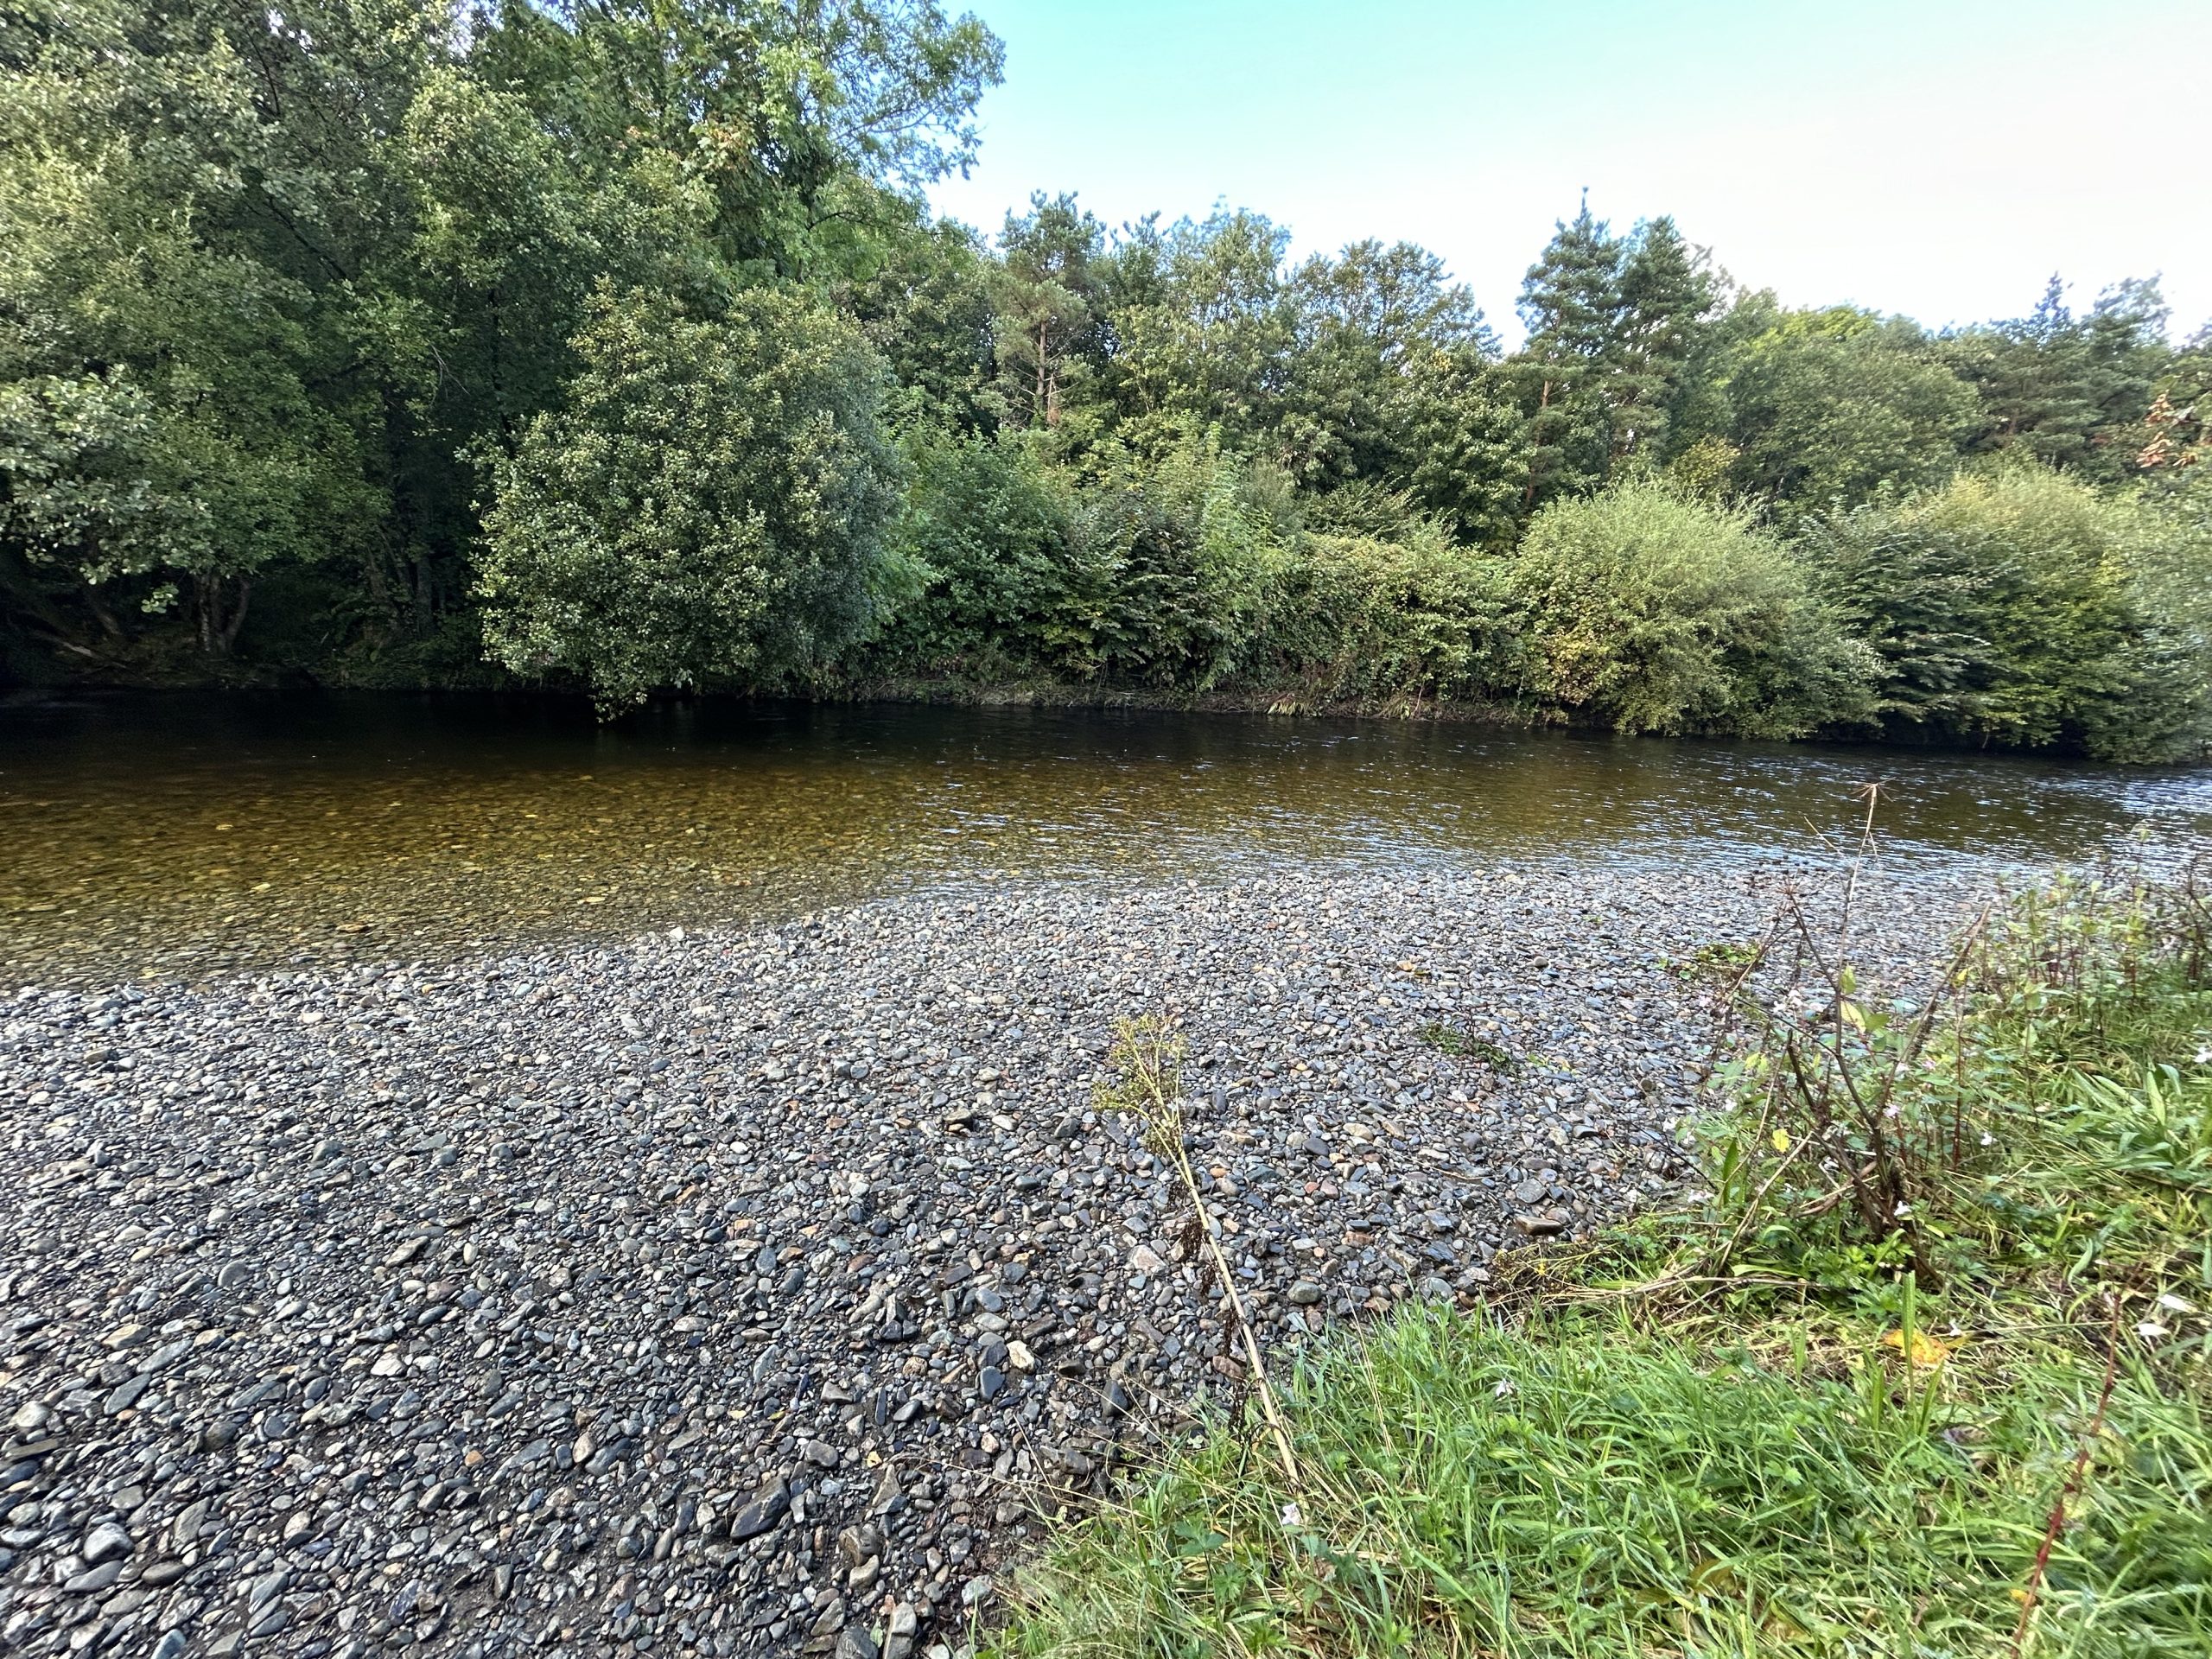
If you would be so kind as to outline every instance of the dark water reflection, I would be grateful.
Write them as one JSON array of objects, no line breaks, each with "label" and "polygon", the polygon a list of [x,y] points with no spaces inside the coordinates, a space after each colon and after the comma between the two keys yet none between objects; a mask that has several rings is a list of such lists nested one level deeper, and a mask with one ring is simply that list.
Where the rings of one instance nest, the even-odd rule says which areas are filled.
[{"label": "dark water reflection", "polygon": [[0,961],[9,981],[134,973],[193,976],[227,967],[354,956],[423,957],[477,945],[781,912],[890,888],[1046,872],[1085,876],[1274,869],[1290,862],[1401,869],[1560,858],[1711,864],[1818,853],[1821,836],[1849,838],[1866,780],[1884,781],[1886,858],[1910,865],[2038,865],[2094,857],[2145,823],[2177,842],[2212,845],[2212,772],[2138,773],[2005,758],[1512,734],[1461,726],[1084,712],[709,704],[663,708],[604,730],[575,704],[494,698],[186,694],[12,699],[0,707]]}]

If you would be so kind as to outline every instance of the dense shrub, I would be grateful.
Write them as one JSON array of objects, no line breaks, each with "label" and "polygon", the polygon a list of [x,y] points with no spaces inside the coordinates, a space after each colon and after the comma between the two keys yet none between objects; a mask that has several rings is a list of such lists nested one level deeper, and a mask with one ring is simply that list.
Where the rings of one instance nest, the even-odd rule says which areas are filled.
[{"label": "dense shrub", "polygon": [[604,297],[575,345],[582,364],[560,408],[533,418],[512,453],[496,462],[480,569],[487,647],[513,672],[567,671],[585,678],[603,705],[640,702],[654,687],[701,683],[760,686],[820,664],[871,626],[877,608],[884,536],[901,484],[897,455],[879,428],[882,365],[851,322],[795,292],[760,289],[735,296],[725,318],[696,321],[651,296]]},{"label": "dense shrub", "polygon": [[2212,541],[2178,514],[2139,499],[2103,495],[2055,471],[2020,466],[1987,475],[1961,474],[1941,488],[1829,518],[1807,537],[1807,555],[1845,625],[1871,646],[1881,663],[1873,714],[1886,723],[1945,738],[2025,747],[2071,746],[2108,758],[2137,760],[2177,757],[2202,745],[2212,676],[2207,641],[2207,585],[2212,582]]},{"label": "dense shrub", "polygon": [[1270,689],[1297,689],[1302,700],[1497,699],[1519,681],[1518,641],[1511,628],[1503,562],[1460,546],[1432,527],[1389,539],[1373,536],[1310,534],[1299,538],[1283,574],[1255,673]]},{"label": "dense shrub", "polygon": [[919,588],[898,613],[871,656],[875,665],[899,671],[955,674],[982,680],[1067,671],[1071,651],[1079,656],[1090,629],[1080,596],[1091,584],[1070,568],[1071,493],[1066,480],[1017,435],[959,436],[924,427],[907,441],[912,481],[893,543],[910,561]]},{"label": "dense shrub", "polygon": [[1864,649],[1843,636],[1786,549],[1753,525],[1747,513],[1695,501],[1665,483],[1636,480],[1586,499],[1555,501],[1535,518],[1510,568],[1510,588],[1516,616],[1527,634],[1525,690],[1545,711],[1632,732],[1721,732],[1790,737],[1863,709],[1872,664]]},{"label": "dense shrub", "polygon": [[1102,455],[1087,478],[1046,463],[1033,442],[1009,434],[995,439],[925,437],[914,444],[917,483],[899,538],[922,586],[870,657],[880,668],[984,678],[1040,674],[1066,680],[1177,690],[1207,690],[1236,676],[1252,652],[1286,556],[1264,489],[1212,441],[1187,443],[1150,462],[1124,451]]}]

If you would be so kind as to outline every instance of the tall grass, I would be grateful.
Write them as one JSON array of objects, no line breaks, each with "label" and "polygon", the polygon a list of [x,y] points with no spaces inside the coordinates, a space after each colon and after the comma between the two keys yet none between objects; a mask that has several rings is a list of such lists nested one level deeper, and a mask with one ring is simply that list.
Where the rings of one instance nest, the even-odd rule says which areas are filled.
[{"label": "tall grass", "polygon": [[1697,1146],[1705,1181],[1696,1201],[1611,1231],[1586,1247],[1509,1257],[1498,1299],[1471,1312],[1418,1308],[1306,1352],[1281,1387],[1297,1471],[1242,1422],[1222,1421],[1109,1509],[1061,1533],[1016,1586],[1005,1656],[1524,1656],[1529,1659],[1741,1655],[2097,1656],[2212,1655],[2212,909],[2191,877],[2167,884],[2063,880],[2022,896],[1968,931],[1928,996],[1900,1004],[1872,998],[1802,914],[1787,915],[1744,982],[1747,1035]]}]

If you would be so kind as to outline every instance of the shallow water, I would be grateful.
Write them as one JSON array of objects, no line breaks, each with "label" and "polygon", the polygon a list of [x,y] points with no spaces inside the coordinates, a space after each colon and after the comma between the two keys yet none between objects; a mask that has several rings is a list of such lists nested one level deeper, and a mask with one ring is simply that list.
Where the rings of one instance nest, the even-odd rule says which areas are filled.
[{"label": "shallow water", "polygon": [[1880,781],[1884,860],[1909,868],[2036,868],[2122,849],[2143,825],[2170,844],[2212,847],[2212,771],[2142,772],[1983,756],[1502,733],[1471,726],[1189,715],[719,703],[667,707],[601,729],[582,706],[547,700],[343,695],[119,694],[0,702],[0,977],[9,982],[147,976],[193,978],[230,969],[362,957],[429,958],[474,948],[784,913],[889,890],[1049,873],[1088,877],[1277,871],[1287,864],[1399,870],[1568,859],[1711,865],[1828,856],[1856,837],[1865,783]]}]

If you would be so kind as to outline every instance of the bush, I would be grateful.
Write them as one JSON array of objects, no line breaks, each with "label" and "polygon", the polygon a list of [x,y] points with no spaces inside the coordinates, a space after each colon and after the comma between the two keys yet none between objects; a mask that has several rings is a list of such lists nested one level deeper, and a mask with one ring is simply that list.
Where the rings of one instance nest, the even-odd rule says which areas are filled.
[{"label": "bush", "polygon": [[871,656],[872,662],[896,670],[959,675],[982,680],[1062,670],[1071,647],[1079,653],[1090,631],[1082,594],[1093,587],[1071,568],[1071,493],[1065,478],[1041,460],[1032,445],[1017,435],[963,436],[922,427],[906,439],[913,482],[893,541],[914,567],[919,591],[898,613]]},{"label": "bush", "polygon": [[1518,677],[1518,642],[1510,627],[1503,562],[1456,545],[1440,532],[1430,528],[1391,539],[1355,535],[1308,535],[1297,540],[1253,670],[1256,679],[1268,686],[1298,685],[1306,700],[1485,699]]},{"label": "bush", "polygon": [[2023,465],[1991,474],[1960,474],[1942,488],[1828,519],[1808,536],[1805,550],[1831,603],[1881,660],[1873,715],[1891,726],[1954,739],[2032,747],[2063,745],[2114,760],[2176,759],[2203,747],[2212,706],[2212,650],[2208,650],[2208,585],[2212,585],[2212,542],[2181,517],[2141,499],[2105,496],[2056,472]]},{"label": "bush", "polygon": [[1090,648],[1094,675],[1117,683],[1204,692],[1238,676],[1262,625],[1286,556],[1278,527],[1249,484],[1243,463],[1223,452],[1217,434],[1173,448],[1155,462],[1123,451],[1107,457],[1094,484],[1079,496],[1071,537],[1077,569],[1101,573],[1107,585]]},{"label": "bush", "polygon": [[885,537],[900,486],[899,461],[879,427],[883,367],[852,323],[794,292],[760,289],[736,296],[724,318],[696,321],[657,295],[601,295],[575,346],[582,363],[558,410],[533,418],[512,454],[494,461],[480,574],[486,643],[494,658],[517,673],[572,672],[587,679],[602,705],[639,702],[655,687],[695,684],[770,685],[817,667],[874,624],[886,575]]},{"label": "bush", "polygon": [[1785,549],[1753,526],[1745,512],[1699,502],[1665,483],[1639,480],[1586,499],[1554,501],[1535,518],[1511,566],[1510,588],[1517,616],[1528,636],[1524,687],[1551,713],[1630,732],[1702,732],[1789,737],[1862,713],[1872,662],[1863,648],[1843,636]]},{"label": "bush", "polygon": [[981,678],[1038,673],[1068,681],[1192,691],[1209,690],[1236,674],[1251,652],[1284,557],[1266,486],[1211,440],[1189,442],[1154,461],[1122,449],[1103,453],[1086,478],[1046,461],[1030,436],[1009,433],[994,439],[920,432],[909,440],[918,482],[898,539],[921,578],[920,594],[898,616],[874,658],[886,666]]}]

